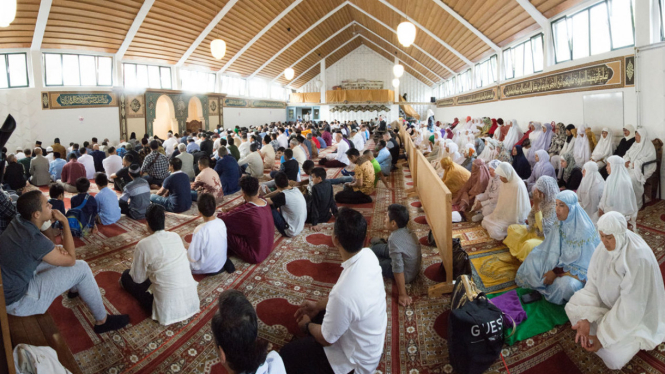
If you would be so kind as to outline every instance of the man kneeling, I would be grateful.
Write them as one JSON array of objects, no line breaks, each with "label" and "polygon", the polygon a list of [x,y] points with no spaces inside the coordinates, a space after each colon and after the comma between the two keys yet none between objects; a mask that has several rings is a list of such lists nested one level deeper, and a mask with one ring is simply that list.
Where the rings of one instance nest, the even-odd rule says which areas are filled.
[{"label": "man kneeling", "polygon": [[[75,246],[67,218],[59,210],[53,210],[41,191],[36,190],[22,194],[17,201],[17,209],[20,214],[14,218],[0,236],[0,262],[7,313],[16,316],[27,316],[45,313],[55,299],[64,292],[70,290],[68,297],[75,297],[80,294],[96,321],[94,331],[99,334],[122,328],[129,323],[129,317],[125,315],[107,315],[100,292],[89,265],[84,260],[76,260]],[[40,231],[41,226],[57,220],[62,226],[62,246],[57,246]]]}]

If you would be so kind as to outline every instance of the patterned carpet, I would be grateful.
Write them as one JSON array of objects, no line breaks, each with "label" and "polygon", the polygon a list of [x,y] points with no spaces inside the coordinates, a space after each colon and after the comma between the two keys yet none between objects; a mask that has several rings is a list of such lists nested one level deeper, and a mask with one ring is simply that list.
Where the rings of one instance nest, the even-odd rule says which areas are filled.
[{"label": "patterned carpet", "polygon": [[[147,234],[144,224],[123,217],[118,223],[100,228],[99,233],[77,241],[77,255],[88,262],[97,280],[109,313],[129,313],[131,321],[129,326],[119,331],[98,335],[92,331],[93,318],[80,300],[58,297],[49,310],[84,373],[226,373],[220,364],[209,327],[219,293],[232,287],[245,293],[258,312],[260,337],[268,341],[272,349],[278,349],[295,337],[300,336],[293,314],[302,300],[326,297],[341,272],[340,257],[331,241],[332,223],[323,224],[324,230],[318,233],[306,228],[297,238],[283,238],[275,232],[274,250],[262,264],[250,265],[232,257],[238,271],[207,277],[196,276],[202,311],[191,319],[166,327],[154,322],[118,284],[121,272],[130,267],[134,245]],[[423,245],[423,275],[407,288],[415,303],[407,308],[397,305],[397,287],[386,281],[388,320],[385,350],[377,373],[399,374],[451,373],[446,342],[450,295],[435,300],[427,298],[427,288],[442,280],[437,249]],[[511,373],[602,373],[609,372],[597,357],[575,346],[573,332],[567,324],[507,348],[503,352]],[[412,180],[407,168],[394,172],[390,179],[396,190],[386,190],[380,182],[372,203],[355,207],[370,221],[368,239],[374,236],[388,236],[383,220],[388,205],[398,202],[409,206],[412,220],[409,225],[424,244],[429,228],[417,198],[406,198],[404,191]],[[488,237],[486,232],[475,223],[454,224],[454,235],[461,238],[463,246],[474,259],[501,257],[505,246]],[[642,234],[656,252],[661,268],[665,268],[665,200],[645,207],[638,221]],[[665,373],[665,343],[652,352],[642,352],[624,369],[625,373]],[[167,230],[179,233],[187,247],[193,230],[200,222],[194,206],[187,214],[167,214]],[[474,275],[482,278],[493,271],[486,261],[474,260]],[[226,197],[223,206],[230,207],[242,203],[239,194]],[[511,288],[512,278],[504,274],[505,280],[488,287]],[[506,372],[502,364],[498,362],[490,369],[496,372]],[[339,175],[339,169],[329,169],[329,177]]]}]

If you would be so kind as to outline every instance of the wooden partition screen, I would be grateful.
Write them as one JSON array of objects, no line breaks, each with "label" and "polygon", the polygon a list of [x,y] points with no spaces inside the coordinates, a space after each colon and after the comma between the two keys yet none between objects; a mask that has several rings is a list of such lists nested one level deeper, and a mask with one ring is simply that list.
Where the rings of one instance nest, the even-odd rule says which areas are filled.
[{"label": "wooden partition screen", "polygon": [[412,193],[419,196],[420,201],[438,248],[439,252],[446,274],[446,281],[429,288],[428,293],[429,297],[437,297],[443,294],[452,292],[453,286],[452,253],[452,195],[431,164],[417,148],[402,126],[400,130],[405,147],[414,186]]}]

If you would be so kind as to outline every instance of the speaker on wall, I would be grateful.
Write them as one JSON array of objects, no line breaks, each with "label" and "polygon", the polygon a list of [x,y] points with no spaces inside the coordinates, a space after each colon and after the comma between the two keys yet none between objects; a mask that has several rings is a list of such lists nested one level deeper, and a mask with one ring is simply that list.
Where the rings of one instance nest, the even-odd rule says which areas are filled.
[{"label": "speaker on wall", "polygon": [[431,102],[434,103],[436,102],[436,98],[435,97],[431,97]]}]

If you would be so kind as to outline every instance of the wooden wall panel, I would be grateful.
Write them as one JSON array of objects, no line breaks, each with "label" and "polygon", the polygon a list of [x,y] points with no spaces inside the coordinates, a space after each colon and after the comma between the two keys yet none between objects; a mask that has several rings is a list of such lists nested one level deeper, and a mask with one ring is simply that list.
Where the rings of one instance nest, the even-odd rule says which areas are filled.
[{"label": "wooden wall panel", "polygon": [[[219,70],[243,48],[258,33],[284,10],[290,6],[295,0],[276,0],[272,1],[252,0],[241,0],[235,4],[220,22],[192,54],[186,62],[186,65],[206,66],[215,71]],[[224,58],[217,60],[212,56],[210,49],[210,43],[217,38],[224,40],[228,46]],[[238,60],[226,71],[234,72],[234,66],[238,64]]]},{"label": "wooden wall panel", "polygon": [[14,21],[7,28],[0,28],[0,48],[29,48],[32,43],[32,39],[40,4],[40,0],[19,0],[17,4],[17,13]]},{"label": "wooden wall panel", "polygon": [[43,39],[42,48],[47,49],[76,49],[114,53],[118,50],[142,5],[144,0],[125,0],[109,1],[83,0],[69,1],[57,0],[52,3]]},{"label": "wooden wall panel", "polygon": [[586,0],[529,0],[545,17],[550,18],[555,16],[585,1]]},{"label": "wooden wall panel", "polygon": [[129,47],[125,55],[125,59],[158,63],[176,64],[189,47],[229,0],[189,0],[185,1],[173,0],[156,0]]}]

